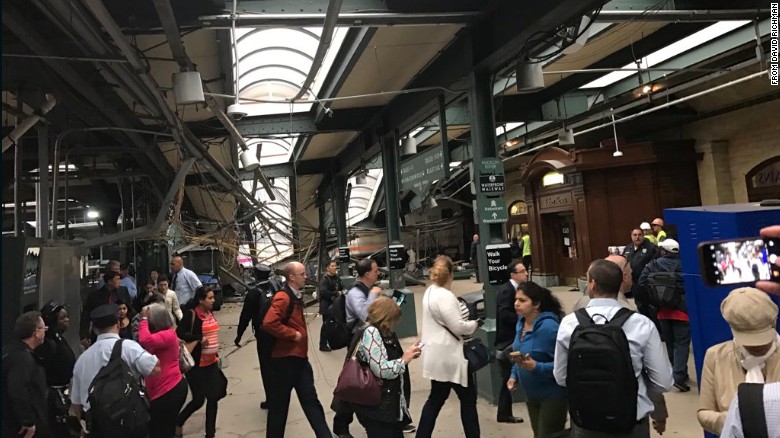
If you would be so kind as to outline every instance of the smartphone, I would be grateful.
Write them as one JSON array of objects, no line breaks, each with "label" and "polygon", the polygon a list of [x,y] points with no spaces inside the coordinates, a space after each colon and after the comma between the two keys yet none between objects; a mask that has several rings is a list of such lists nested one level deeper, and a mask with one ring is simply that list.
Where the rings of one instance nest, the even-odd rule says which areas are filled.
[{"label": "smartphone", "polygon": [[726,240],[702,242],[698,246],[701,271],[705,284],[712,286],[744,286],[753,285],[756,281],[763,280],[780,282],[780,258],[780,238],[763,239],[759,237],[752,237]]}]

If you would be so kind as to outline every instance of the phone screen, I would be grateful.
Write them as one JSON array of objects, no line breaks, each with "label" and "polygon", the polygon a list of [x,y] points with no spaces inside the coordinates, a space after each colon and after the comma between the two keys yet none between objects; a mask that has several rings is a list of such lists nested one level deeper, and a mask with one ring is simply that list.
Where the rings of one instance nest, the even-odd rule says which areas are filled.
[{"label": "phone screen", "polygon": [[725,241],[707,242],[700,244],[703,270],[707,283],[715,285],[731,285],[756,282],[762,280],[769,280],[780,281],[780,278],[773,278],[777,275],[777,269],[774,265],[778,262],[778,255],[780,255],[780,239],[772,239],[764,240],[760,238],[750,238]]}]

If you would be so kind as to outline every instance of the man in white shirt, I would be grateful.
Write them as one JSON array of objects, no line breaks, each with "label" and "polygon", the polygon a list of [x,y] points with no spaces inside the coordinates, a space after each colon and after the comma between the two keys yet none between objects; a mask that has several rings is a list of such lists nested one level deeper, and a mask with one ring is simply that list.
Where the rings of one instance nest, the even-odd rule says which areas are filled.
[{"label": "man in white shirt", "polygon": [[170,265],[172,273],[171,274],[169,288],[175,292],[181,305],[186,305],[194,295],[196,289],[203,284],[194,272],[184,267],[183,260],[181,256],[174,256],[171,260]]},{"label": "man in white shirt", "polygon": [[[653,322],[641,314],[633,313],[622,326],[628,341],[632,365],[638,382],[637,403],[637,424],[630,433],[622,434],[610,434],[610,438],[648,438],[650,434],[647,418],[654,408],[651,400],[648,396],[648,384],[660,392],[668,392],[673,385],[672,370],[658,332]],[[604,318],[611,320],[621,307],[617,299],[620,286],[623,280],[623,272],[615,263],[604,260],[597,260],[590,264],[587,275],[588,283],[587,289],[591,300],[586,310],[596,324],[605,324]],[[557,383],[562,386],[566,386],[570,342],[573,332],[579,324],[575,314],[569,314],[562,321],[557,335],[553,374]],[[583,429],[574,424],[574,438],[587,438],[604,436],[604,432]],[[644,371],[646,378],[641,378]]]},{"label": "man in white shirt", "polygon": [[[776,382],[762,385],[762,401],[754,401],[763,404],[764,417],[763,420],[764,424],[759,424],[759,420],[753,422],[752,426],[757,428],[766,427],[768,437],[780,437],[780,382]],[[739,395],[731,403],[723,429],[720,438],[751,438],[751,435],[745,435],[745,429],[750,429],[743,426],[743,420],[745,412],[749,407],[740,405]],[[757,419],[755,417],[757,410],[753,408],[753,412],[747,414],[748,419]]]},{"label": "man in white shirt", "polygon": [[[94,309],[90,314],[93,328],[98,332],[97,341],[79,357],[75,364],[73,372],[71,395],[71,415],[81,418],[83,412],[87,412],[91,409],[88,401],[89,395],[89,388],[98,372],[109,362],[115,342],[119,340],[119,334],[118,306],[114,304],[105,304]],[[157,357],[147,352],[136,342],[127,339],[123,341],[121,357],[137,377],[145,377],[160,373],[159,361]],[[104,432],[91,430],[91,436],[109,436]]]}]

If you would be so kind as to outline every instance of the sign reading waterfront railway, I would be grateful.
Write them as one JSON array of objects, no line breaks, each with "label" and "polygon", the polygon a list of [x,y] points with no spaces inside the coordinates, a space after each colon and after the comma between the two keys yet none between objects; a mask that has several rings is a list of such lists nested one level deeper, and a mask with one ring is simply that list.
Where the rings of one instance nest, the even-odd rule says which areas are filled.
[{"label": "sign reading waterfront railway", "polygon": [[389,269],[405,269],[405,249],[403,245],[390,245],[388,248],[388,261]]},{"label": "sign reading waterfront railway", "polygon": [[445,165],[441,146],[436,146],[428,149],[402,162],[400,169],[400,190],[412,190],[421,196],[425,196],[432,182],[445,177]]},{"label": "sign reading waterfront railway", "polygon": [[512,259],[510,245],[508,244],[490,244],[485,246],[485,250],[487,258],[488,280],[490,285],[500,285],[509,281],[510,275],[508,270],[508,266],[511,262]]},{"label": "sign reading waterfront railway", "polygon": [[502,161],[497,158],[489,157],[483,159],[479,165],[479,193],[504,193],[505,187],[504,170]]}]

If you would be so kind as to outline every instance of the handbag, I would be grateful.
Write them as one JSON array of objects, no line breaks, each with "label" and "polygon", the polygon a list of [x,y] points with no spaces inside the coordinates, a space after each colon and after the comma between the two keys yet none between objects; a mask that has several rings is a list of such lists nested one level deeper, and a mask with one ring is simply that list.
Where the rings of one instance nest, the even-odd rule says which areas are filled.
[{"label": "handbag", "polygon": [[345,362],[338,379],[336,387],[332,394],[343,401],[368,406],[379,406],[381,402],[381,385],[379,381],[367,365],[362,365],[356,356],[362,343],[362,339],[357,344],[352,353]]},{"label": "handbag", "polygon": [[187,343],[180,339],[179,342],[180,347],[179,352],[179,365],[181,373],[186,373],[195,366],[195,361],[187,347]]},{"label": "handbag", "polygon": [[[491,353],[489,349],[484,345],[480,339],[476,338],[472,338],[465,341],[460,337],[456,335],[445,325],[439,322],[431,310],[431,315],[436,323],[442,327],[454,337],[458,342],[462,342],[463,346],[463,353],[464,357],[468,362],[468,369],[469,373],[473,373],[483,368],[495,360],[495,355]],[[431,306],[428,304],[429,310]]]},{"label": "handbag", "polygon": [[[192,353],[197,345],[199,341],[195,340],[197,341],[185,342],[183,344],[186,350],[190,353]],[[197,317],[194,310],[191,310],[192,316],[190,333],[191,335],[194,329],[194,322],[196,317]],[[193,363],[194,365],[194,360]]]}]

